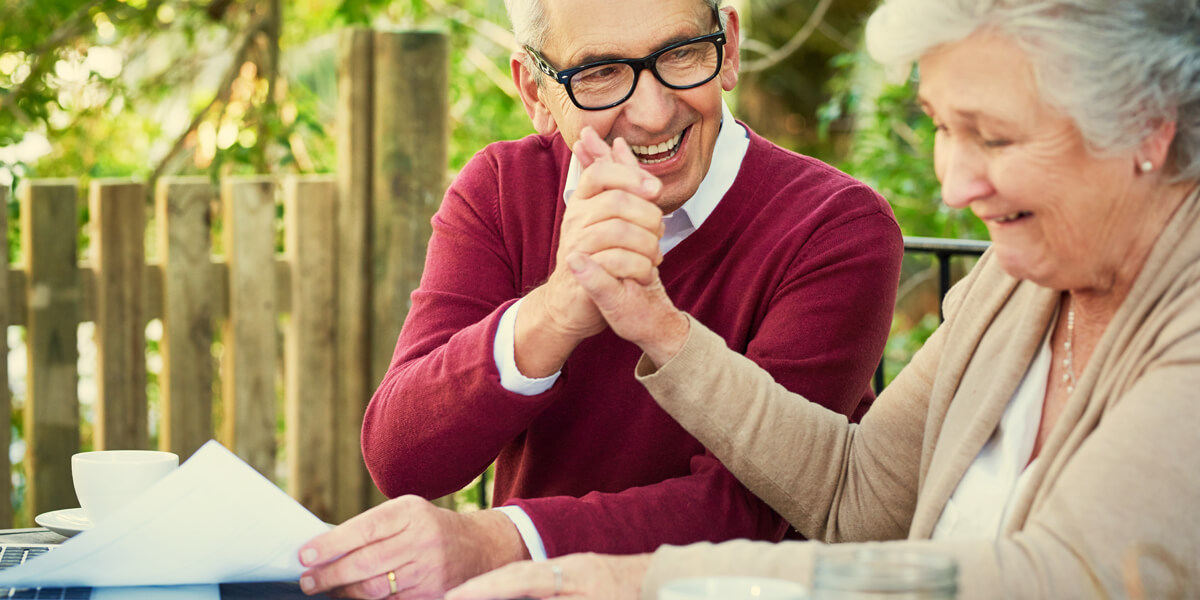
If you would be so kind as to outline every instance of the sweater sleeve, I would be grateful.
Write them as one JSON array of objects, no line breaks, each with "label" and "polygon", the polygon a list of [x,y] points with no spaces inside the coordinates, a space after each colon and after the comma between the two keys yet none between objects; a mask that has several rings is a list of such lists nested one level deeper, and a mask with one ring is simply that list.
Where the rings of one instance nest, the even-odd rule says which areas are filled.
[{"label": "sweater sleeve", "polygon": [[[822,404],[842,414],[830,413],[844,422],[870,393],[869,383],[890,327],[903,242],[891,213],[880,209],[873,192],[860,187],[848,193],[871,195],[866,203],[860,195],[842,204],[855,207],[858,213],[832,218],[819,234],[806,239],[798,256],[792,256],[763,309],[743,357],[727,350],[726,341],[711,333],[713,346],[759,368],[768,380],[774,377],[793,389],[811,389]],[[550,556],[582,551],[629,553],[651,551],[660,544],[743,538],[776,541],[786,531],[787,523],[736,479],[711,451],[693,458],[690,475],[612,494],[590,494],[582,498],[544,498],[513,501],[527,511],[541,532]],[[697,391],[713,404],[712,411],[739,411],[744,390],[734,386]],[[697,436],[707,448],[714,449],[704,437]]]},{"label": "sweater sleeve", "polygon": [[391,362],[364,415],[361,443],[365,462],[377,486],[388,498],[410,493],[435,498],[461,489],[491,464],[503,446],[521,434],[531,420],[556,399],[561,385],[533,397],[509,392],[501,385],[493,354],[493,343],[500,316],[525,291],[516,289],[516,266],[503,241],[499,223],[493,161],[483,152],[466,165],[447,192],[435,217],[420,287],[412,294],[412,303]]},{"label": "sweater sleeve", "polygon": [[[1192,333],[1162,353],[1126,393],[1083,443],[1043,502],[1035,505],[1022,529],[994,540],[964,541],[905,540],[869,544],[880,548],[941,553],[955,558],[959,566],[958,595],[963,598],[1194,597],[1200,594],[1200,514],[1194,509],[1200,500],[1200,479],[1195,478],[1193,458],[1200,450],[1200,438],[1194,431],[1200,415],[1194,392],[1200,384],[1200,333]],[[736,542],[718,545],[700,544],[683,547],[665,547],[657,551],[642,586],[642,598],[652,600],[663,582],[682,576],[731,574],[774,576],[810,583],[813,562],[822,547],[815,542],[774,544]]]},{"label": "sweater sleeve", "polygon": [[[1179,314],[1154,337],[1154,346],[1140,353],[1131,383],[1110,400],[1104,416],[1088,433],[1043,498],[1033,505],[1023,527],[993,540],[905,540],[861,544],[901,551],[937,552],[955,558],[959,566],[958,595],[965,598],[1190,597],[1200,594],[1200,512],[1200,480],[1190,474],[1200,441],[1194,430],[1200,414],[1194,391],[1200,384],[1200,312],[1194,309],[1200,297],[1196,293],[1174,300]],[[748,485],[795,522],[809,522],[806,530],[829,542],[879,540],[899,537],[916,501],[917,482],[927,404],[947,328],[939,328],[857,428],[785,391],[743,359],[721,350],[711,334],[696,326],[683,351],[654,374],[644,360],[638,371],[660,404],[710,447]],[[775,576],[810,584],[813,564],[822,547],[818,542],[772,544],[735,542],[660,548],[643,582],[641,598],[652,599],[663,582],[683,576],[732,574]],[[713,390],[742,389],[746,401],[737,411],[704,400]],[[947,297],[947,315],[958,309],[962,283]],[[819,467],[837,465],[830,473]]]},{"label": "sweater sleeve", "polygon": [[[859,425],[781,385],[772,373],[726,349],[718,336],[695,321],[682,351],[656,371],[644,356],[638,367],[638,378],[665,410],[715,454],[747,487],[785,517],[788,522],[808,538],[835,543],[899,538],[907,535],[916,504],[930,398],[941,359],[947,327],[938,328],[875,403]],[[947,313],[955,312],[977,275],[976,269],[951,289],[944,302]]]},{"label": "sweater sleeve", "polygon": [[751,490],[779,512],[806,537],[834,542],[904,537],[915,505],[925,411],[918,401],[893,404],[901,391],[927,387],[930,379],[919,375],[922,363],[935,360],[940,337],[935,333],[903,376],[891,384],[861,425],[850,424],[846,418],[787,390],[749,360],[725,349],[719,337],[694,320],[685,348],[656,372],[645,358],[639,365],[639,377],[662,407],[708,447]]}]

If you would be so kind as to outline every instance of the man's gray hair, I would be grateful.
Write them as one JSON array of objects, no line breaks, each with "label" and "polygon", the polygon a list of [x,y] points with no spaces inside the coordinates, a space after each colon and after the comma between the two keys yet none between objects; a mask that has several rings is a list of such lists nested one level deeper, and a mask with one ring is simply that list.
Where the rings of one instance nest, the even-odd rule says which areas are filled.
[{"label": "man's gray hair", "polygon": [[978,31],[992,31],[1015,41],[1030,57],[1041,96],[1073,119],[1094,154],[1110,156],[1135,149],[1163,122],[1176,121],[1176,133],[1165,169],[1172,182],[1200,180],[1200,0],[887,0],[869,19],[866,32],[867,51],[894,74],[906,75],[918,58],[940,45],[961,40]]},{"label": "man's gray hair", "polygon": [[[521,47],[527,46],[540,51],[545,48],[550,35],[549,28],[549,22],[543,2],[548,0],[504,0],[505,6],[512,25],[517,44]],[[540,86],[543,81],[543,75],[533,62],[531,57],[525,55],[524,62],[527,70],[532,73]],[[707,7],[712,10],[719,9],[721,0],[699,0]],[[722,14],[722,25],[724,17]]]}]

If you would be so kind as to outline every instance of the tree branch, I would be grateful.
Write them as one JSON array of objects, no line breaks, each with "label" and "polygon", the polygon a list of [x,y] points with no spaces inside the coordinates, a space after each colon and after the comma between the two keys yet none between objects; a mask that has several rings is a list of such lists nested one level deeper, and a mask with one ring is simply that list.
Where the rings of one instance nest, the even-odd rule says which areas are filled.
[{"label": "tree branch", "polygon": [[767,54],[762,58],[744,63],[741,68],[741,73],[750,73],[765,70],[777,64],[795,52],[806,41],[822,22],[825,14],[833,0],[821,0],[807,21],[793,36],[789,41],[779,48]]},{"label": "tree branch", "polygon": [[[48,37],[44,43],[37,47],[32,49],[31,53],[42,57],[48,51],[58,47],[68,39],[81,35],[91,27],[90,22],[87,18],[90,13],[91,9],[101,4],[104,0],[95,0],[79,8],[67,18],[63,20],[63,25]],[[81,27],[80,22],[89,24]]]},{"label": "tree branch", "polygon": [[[267,114],[277,114],[276,105],[277,82],[280,75],[280,44],[282,32],[283,10],[281,0],[268,0],[268,9],[264,31],[267,37],[267,46],[268,64],[264,74],[267,82],[267,91],[266,100]],[[269,172],[266,159],[269,140],[270,124],[267,119],[262,119],[259,124],[258,138],[263,142],[258,148],[257,154],[259,171],[264,173]]]},{"label": "tree branch", "polygon": [[189,134],[193,132],[207,116],[215,105],[227,102],[232,90],[232,85],[239,73],[250,46],[258,34],[264,32],[269,25],[269,17],[260,19],[253,24],[243,35],[234,56],[232,63],[224,76],[215,96],[206,106],[196,113],[188,126],[177,138],[171,148],[155,168],[149,178],[149,189],[153,190],[157,179],[162,176],[168,164],[182,149]]},{"label": "tree branch", "polygon": [[448,4],[442,0],[425,0],[431,9],[435,12],[469,27],[502,48],[514,51],[518,49],[514,37],[510,31],[488,20],[479,18],[460,8]]}]

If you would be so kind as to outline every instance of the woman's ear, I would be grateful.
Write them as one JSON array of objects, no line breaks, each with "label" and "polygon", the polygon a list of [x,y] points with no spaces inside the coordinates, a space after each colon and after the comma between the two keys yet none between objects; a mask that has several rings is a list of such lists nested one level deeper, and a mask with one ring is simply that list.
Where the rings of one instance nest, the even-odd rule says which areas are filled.
[{"label": "woman's ear", "polygon": [[1136,168],[1140,172],[1146,172],[1161,169],[1167,160],[1176,132],[1176,123],[1172,121],[1164,121],[1158,125],[1150,135],[1143,141],[1135,155]]},{"label": "woman's ear", "polygon": [[549,110],[544,100],[542,87],[538,85],[537,76],[527,68],[527,57],[521,50],[513,53],[510,59],[510,64],[513,80],[520,94],[523,105],[534,126],[535,130],[540,134],[547,135],[555,132],[558,128],[553,115]]}]

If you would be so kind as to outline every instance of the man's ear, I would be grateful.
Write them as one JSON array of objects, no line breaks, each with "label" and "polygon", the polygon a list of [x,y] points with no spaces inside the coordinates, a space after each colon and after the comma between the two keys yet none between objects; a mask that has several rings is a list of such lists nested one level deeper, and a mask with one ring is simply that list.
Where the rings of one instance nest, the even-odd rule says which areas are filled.
[{"label": "man's ear", "polygon": [[547,107],[542,94],[542,90],[538,85],[534,74],[527,70],[524,52],[518,51],[513,53],[510,59],[510,64],[513,80],[520,94],[523,105],[533,124],[536,131],[541,134],[547,135],[557,131],[557,124],[553,116]]},{"label": "man's ear", "polygon": [[730,91],[736,86],[738,79],[738,71],[740,67],[740,47],[739,43],[740,25],[738,13],[733,7],[726,7],[720,10],[726,15],[725,30],[726,43],[724,49],[724,56],[720,79],[722,87],[725,91]]}]

